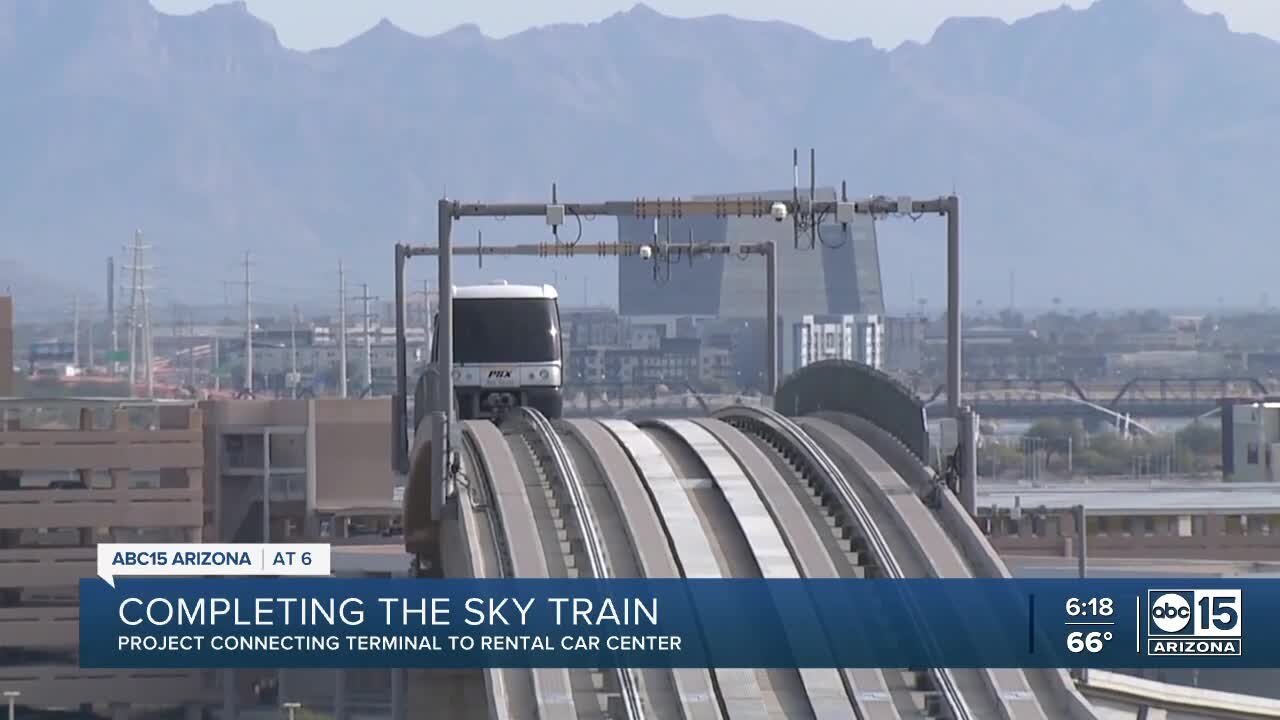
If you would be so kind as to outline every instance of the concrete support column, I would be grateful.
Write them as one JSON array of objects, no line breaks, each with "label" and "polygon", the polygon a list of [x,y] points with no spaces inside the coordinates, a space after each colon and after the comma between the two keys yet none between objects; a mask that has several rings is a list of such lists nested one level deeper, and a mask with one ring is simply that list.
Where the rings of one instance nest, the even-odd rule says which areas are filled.
[{"label": "concrete support column", "polygon": [[347,720],[347,692],[346,688],[347,674],[347,669],[337,669],[334,673],[334,698],[333,703],[335,720]]},{"label": "concrete support column", "polygon": [[288,673],[286,669],[277,669],[277,687],[278,691],[277,698],[277,703],[282,703],[295,700],[290,694],[290,688],[288,682]]},{"label": "concrete support column", "polygon": [[222,713],[221,720],[236,720],[238,713],[237,670],[233,669],[222,670]]},{"label": "concrete support column", "polygon": [[390,670],[391,690],[391,720],[406,720],[406,671],[402,668],[394,668]]},{"label": "concrete support column", "polygon": [[305,438],[305,459],[306,467],[304,533],[307,538],[318,537],[318,524],[316,514],[317,480],[316,416],[316,399],[307,399],[307,428]]}]

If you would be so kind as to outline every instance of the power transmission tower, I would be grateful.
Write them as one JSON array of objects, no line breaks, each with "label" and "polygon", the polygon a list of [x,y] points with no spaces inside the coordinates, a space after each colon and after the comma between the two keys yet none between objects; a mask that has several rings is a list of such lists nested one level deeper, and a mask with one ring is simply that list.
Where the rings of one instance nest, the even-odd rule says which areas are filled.
[{"label": "power transmission tower", "polygon": [[339,351],[339,397],[346,398],[348,394],[347,381],[347,343],[346,330],[347,322],[345,273],[342,261],[339,262],[338,272],[339,276],[339,335],[338,339]]},{"label": "power transmission tower", "polygon": [[243,274],[243,279],[238,281],[231,281],[226,284],[242,284],[244,288],[244,324],[244,341],[245,345],[244,358],[244,373],[243,388],[246,393],[253,393],[253,323],[252,300],[251,251],[246,251],[242,262]]},{"label": "power transmission tower", "polygon": [[[137,358],[139,347],[139,306],[140,300],[145,314],[146,300],[146,272],[152,268],[144,264],[146,250],[151,246],[143,244],[141,231],[137,229],[132,246],[126,246],[125,250],[132,253],[132,262],[124,267],[130,271],[130,300],[128,312],[129,372],[130,397],[134,396],[137,382]],[[144,337],[143,344],[148,341]],[[149,331],[145,334],[149,338]]]},{"label": "power transmission tower", "polygon": [[372,395],[372,346],[370,302],[378,298],[369,294],[368,283],[363,283],[362,288],[362,294],[354,298],[362,301],[364,346],[364,386],[368,394]]}]

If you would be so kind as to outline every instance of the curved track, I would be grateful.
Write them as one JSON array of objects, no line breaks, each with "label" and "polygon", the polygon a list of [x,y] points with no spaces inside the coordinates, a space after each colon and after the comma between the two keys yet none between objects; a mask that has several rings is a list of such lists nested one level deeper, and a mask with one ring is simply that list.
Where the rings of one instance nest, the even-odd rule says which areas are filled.
[{"label": "curved track", "polygon": [[[519,409],[498,426],[488,422],[464,422],[463,479],[458,484],[455,554],[447,572],[480,577],[756,577],[761,578],[958,577],[989,573],[989,568],[968,558],[951,525],[924,505],[903,475],[853,430],[827,418],[788,419],[761,408],[734,407],[720,412],[716,418],[642,421],[579,419],[550,422],[534,411]],[[1011,670],[946,670],[920,668],[891,670],[858,669],[488,670],[484,673],[485,718],[765,719],[806,718],[841,720],[1030,720],[1091,717],[1057,687],[1058,675]]]}]

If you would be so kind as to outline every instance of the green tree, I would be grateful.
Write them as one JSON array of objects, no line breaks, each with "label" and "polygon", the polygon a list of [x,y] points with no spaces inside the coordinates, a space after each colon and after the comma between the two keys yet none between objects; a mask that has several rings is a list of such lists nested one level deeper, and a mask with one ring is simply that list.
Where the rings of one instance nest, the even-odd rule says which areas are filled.
[{"label": "green tree", "polygon": [[1198,456],[1211,456],[1220,454],[1222,443],[1221,428],[1205,423],[1196,422],[1180,430],[1176,435],[1178,445]]},{"label": "green tree", "polygon": [[1049,465],[1054,454],[1064,457],[1070,447],[1079,448],[1085,435],[1083,424],[1077,421],[1064,421],[1053,418],[1037,420],[1023,436],[1028,439],[1039,439],[1043,444],[1045,451],[1045,464]]}]

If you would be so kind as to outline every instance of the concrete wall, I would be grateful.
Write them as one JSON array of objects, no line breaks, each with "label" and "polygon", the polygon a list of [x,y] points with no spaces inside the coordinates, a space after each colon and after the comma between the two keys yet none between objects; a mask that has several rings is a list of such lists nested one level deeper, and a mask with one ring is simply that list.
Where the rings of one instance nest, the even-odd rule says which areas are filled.
[{"label": "concrete wall", "polygon": [[389,398],[366,399],[316,399],[316,509],[338,511],[350,508],[375,508],[391,506],[394,489],[393,476],[390,465],[391,435]]},{"label": "concrete wall", "polygon": [[[1252,514],[1200,512],[1189,510],[1182,514],[1139,516],[1092,514],[1088,521],[1088,554],[1095,557],[1191,560],[1273,560],[1280,555],[1280,516],[1263,511]],[[987,531],[990,544],[1003,555],[1074,556],[1075,533],[1074,517],[1069,510],[1042,512],[1024,509],[1020,518],[1014,519],[1005,510],[993,518],[987,509],[979,508],[979,522]]]}]

